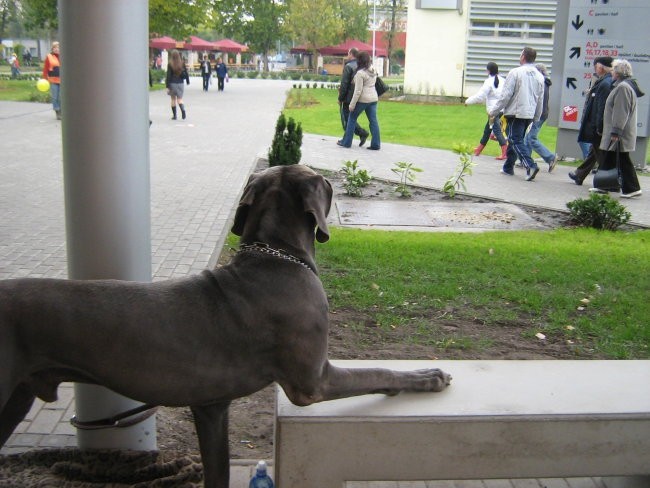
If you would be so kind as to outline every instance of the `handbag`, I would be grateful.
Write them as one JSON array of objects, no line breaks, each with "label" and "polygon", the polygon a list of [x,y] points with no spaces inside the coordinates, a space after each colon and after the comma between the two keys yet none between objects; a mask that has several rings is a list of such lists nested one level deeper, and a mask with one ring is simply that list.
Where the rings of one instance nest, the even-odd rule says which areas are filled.
[{"label": "handbag", "polygon": [[606,170],[598,169],[593,178],[593,187],[599,189],[614,192],[619,192],[622,186],[622,181],[620,171],[620,143],[618,140],[616,143],[615,157],[616,161],[616,167]]},{"label": "handbag", "polygon": [[379,76],[377,76],[375,84],[375,88],[378,96],[380,96],[384,94],[389,89],[388,87]]}]

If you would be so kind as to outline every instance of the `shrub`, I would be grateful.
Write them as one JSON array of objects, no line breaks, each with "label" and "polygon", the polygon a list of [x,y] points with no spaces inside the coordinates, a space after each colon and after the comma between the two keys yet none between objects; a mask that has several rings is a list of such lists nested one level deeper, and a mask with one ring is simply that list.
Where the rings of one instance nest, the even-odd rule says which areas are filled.
[{"label": "shrub", "polygon": [[295,81],[300,80],[302,76],[302,74],[298,72],[291,72],[289,75],[290,79]]},{"label": "shrub", "polygon": [[453,145],[453,151],[459,155],[460,159],[456,169],[456,173],[447,179],[443,187],[443,191],[448,194],[449,197],[454,198],[457,190],[461,189],[465,191],[466,189],[464,178],[466,176],[472,175],[472,169],[475,164],[473,161],[472,148],[466,143],[458,143]]},{"label": "shrub", "polygon": [[269,73],[269,72],[264,71],[260,73],[260,77],[263,79],[268,79],[270,74]]},{"label": "shrub", "polygon": [[152,83],[157,84],[164,83],[166,75],[166,70],[150,69],[150,71]]},{"label": "shrub", "polygon": [[576,199],[566,204],[570,211],[571,220],[579,226],[605,230],[614,230],[629,221],[631,217],[631,213],[627,211],[625,207],[615,200],[606,194],[592,194],[586,199]]},{"label": "shrub", "polygon": [[346,161],[344,165],[341,169],[341,171],[344,175],[346,181],[344,185],[347,194],[351,196],[362,196],[362,188],[366,186],[371,178],[367,170],[358,169],[358,160],[353,161]]},{"label": "shrub", "polygon": [[245,78],[246,76],[246,72],[242,71],[237,71],[235,74],[236,77],[239,78]]},{"label": "shrub", "polygon": [[302,79],[306,81],[311,81],[314,77],[314,75],[310,73],[306,73],[302,74]]},{"label": "shrub", "polygon": [[394,190],[399,193],[402,198],[407,198],[412,196],[408,186],[408,182],[412,182],[416,179],[415,173],[424,171],[421,168],[413,166],[413,163],[401,162],[397,162],[391,170],[400,177],[400,182]]},{"label": "shrub", "polygon": [[256,79],[258,76],[259,72],[255,70],[251,70],[246,73],[246,77],[250,79]]},{"label": "shrub", "polygon": [[287,165],[298,164],[301,158],[302,130],[300,123],[296,124],[293,118],[289,118],[288,123],[283,113],[278,118],[271,148],[268,154],[269,166]]}]

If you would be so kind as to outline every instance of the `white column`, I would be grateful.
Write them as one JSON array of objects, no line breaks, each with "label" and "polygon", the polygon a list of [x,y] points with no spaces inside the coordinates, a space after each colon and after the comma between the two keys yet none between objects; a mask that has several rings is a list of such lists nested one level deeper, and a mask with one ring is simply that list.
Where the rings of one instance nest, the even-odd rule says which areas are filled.
[{"label": "white column", "polygon": [[[62,83],[62,131],[68,267],[69,278],[78,279],[116,279],[136,281],[151,281],[149,145],[148,123],[148,0],[59,0]],[[79,448],[103,448],[152,450],[156,448],[155,418],[151,417],[145,421],[128,428],[99,430],[77,430]],[[81,421],[91,421],[114,415],[141,405],[101,387],[79,384],[75,388],[77,418]]]}]

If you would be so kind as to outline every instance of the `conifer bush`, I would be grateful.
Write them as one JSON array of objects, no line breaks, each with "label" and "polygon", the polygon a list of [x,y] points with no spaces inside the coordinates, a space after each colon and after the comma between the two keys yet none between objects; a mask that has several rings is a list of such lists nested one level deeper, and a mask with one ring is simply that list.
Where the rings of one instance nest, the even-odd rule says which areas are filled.
[{"label": "conifer bush", "polygon": [[268,154],[269,166],[287,165],[298,164],[301,158],[302,128],[300,123],[296,123],[294,119],[290,117],[287,122],[285,115],[281,114],[278,119],[271,148]]}]

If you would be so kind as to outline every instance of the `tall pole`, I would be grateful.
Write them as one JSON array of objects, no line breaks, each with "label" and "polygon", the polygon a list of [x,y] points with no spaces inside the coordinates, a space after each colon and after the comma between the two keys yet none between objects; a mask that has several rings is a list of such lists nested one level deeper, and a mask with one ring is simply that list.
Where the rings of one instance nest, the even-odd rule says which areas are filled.
[{"label": "tall pole", "polygon": [[376,59],[376,31],[377,27],[376,12],[376,4],[377,0],[373,0],[373,14],[372,37],[372,58],[373,66],[375,65]]},{"label": "tall pole", "polygon": [[[116,279],[134,281],[151,281],[151,272],[148,101],[148,0],[59,0],[62,84],[62,131],[68,272],[70,279]],[[79,448],[156,450],[156,433],[154,416],[130,427],[101,430],[77,430],[77,439]],[[77,384],[75,388],[76,416],[81,423],[106,418],[136,407],[141,404],[104,388],[93,385]],[[93,334],[92,329],[80,333]]]}]

